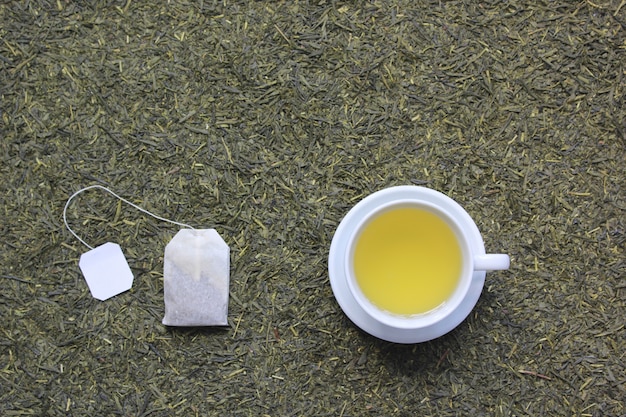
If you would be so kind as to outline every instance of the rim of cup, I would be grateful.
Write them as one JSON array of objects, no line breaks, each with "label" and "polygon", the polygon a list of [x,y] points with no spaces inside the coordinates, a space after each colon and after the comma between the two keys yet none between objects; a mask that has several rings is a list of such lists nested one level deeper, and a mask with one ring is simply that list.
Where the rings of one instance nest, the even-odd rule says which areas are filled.
[{"label": "rim of cup", "polygon": [[[474,256],[468,240],[466,229],[474,225],[466,225],[467,219],[455,215],[445,207],[426,201],[411,199],[400,199],[383,204],[375,208],[365,215],[352,231],[348,240],[345,262],[345,272],[349,289],[357,302],[371,318],[385,325],[396,328],[411,329],[417,329],[427,327],[435,324],[454,313],[464,300],[469,290],[474,270]],[[403,207],[411,207],[429,211],[445,221],[456,237],[461,250],[462,266],[458,284],[451,296],[441,305],[425,312],[412,315],[402,315],[383,310],[372,303],[362,292],[356,279],[353,269],[354,251],[359,237],[366,226],[379,216],[386,212]]]}]

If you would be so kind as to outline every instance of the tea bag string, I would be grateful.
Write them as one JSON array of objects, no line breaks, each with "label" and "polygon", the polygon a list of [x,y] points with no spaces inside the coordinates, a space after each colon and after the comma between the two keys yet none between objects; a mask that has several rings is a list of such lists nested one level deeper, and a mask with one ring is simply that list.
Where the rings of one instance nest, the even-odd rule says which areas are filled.
[{"label": "tea bag string", "polygon": [[111,190],[101,185],[92,185],[83,188],[77,191],[68,198],[63,211],[63,220],[66,227],[70,233],[84,245],[93,250],[95,248],[88,244],[73,231],[69,225],[67,219],[67,210],[74,198],[80,194],[86,191],[97,188],[105,191],[112,195],[121,201],[129,205],[143,213],[148,215],[158,220],[166,222],[190,229],[194,229],[192,226],[165,218],[152,213],[148,211],[120,196]]}]

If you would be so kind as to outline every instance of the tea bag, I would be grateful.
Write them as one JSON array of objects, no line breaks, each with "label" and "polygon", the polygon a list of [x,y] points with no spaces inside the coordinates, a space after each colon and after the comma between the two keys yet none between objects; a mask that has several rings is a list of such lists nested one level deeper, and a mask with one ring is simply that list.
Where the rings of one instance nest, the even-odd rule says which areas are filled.
[{"label": "tea bag", "polygon": [[179,231],[165,248],[164,265],[164,288],[165,316],[162,322],[168,326],[216,326],[227,325],[230,269],[230,249],[215,229],[184,229]]},{"label": "tea bag", "polygon": [[174,224],[187,228],[179,231],[165,248],[164,267],[164,291],[165,313],[163,324],[171,326],[218,326],[227,325],[230,269],[230,251],[228,246],[214,229],[194,229],[189,225],[158,216],[121,197],[106,187],[99,185],[92,185],[81,189],[72,194],[67,201],[63,210],[63,220],[67,230],[90,250],[81,256],[79,266],[94,297],[100,300],[105,300],[131,288],[133,281],[133,275],[119,245],[110,242],[97,247],[91,246],[74,232],[67,221],[67,211],[73,199],[83,192],[93,189],[100,189],[109,193],[121,201],[158,220]]}]

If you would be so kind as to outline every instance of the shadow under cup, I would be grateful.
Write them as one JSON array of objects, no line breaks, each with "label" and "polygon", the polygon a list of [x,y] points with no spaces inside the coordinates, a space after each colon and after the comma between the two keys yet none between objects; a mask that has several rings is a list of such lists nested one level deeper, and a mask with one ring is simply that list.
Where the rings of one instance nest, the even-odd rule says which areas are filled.
[{"label": "shadow under cup", "polygon": [[[473,254],[464,230],[471,225],[462,225],[464,219],[456,220],[442,208],[426,202],[412,201],[395,201],[376,208],[363,218],[350,236],[346,253],[345,271],[350,291],[361,308],[374,320],[391,327],[401,329],[418,329],[436,324],[454,312],[464,300],[469,290],[474,270]],[[410,306],[415,299],[415,306]]]}]

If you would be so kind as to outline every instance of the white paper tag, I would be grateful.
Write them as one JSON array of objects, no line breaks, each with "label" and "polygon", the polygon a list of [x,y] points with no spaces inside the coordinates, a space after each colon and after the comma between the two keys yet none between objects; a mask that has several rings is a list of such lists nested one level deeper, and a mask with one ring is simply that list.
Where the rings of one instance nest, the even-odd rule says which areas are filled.
[{"label": "white paper tag", "polygon": [[108,242],[85,253],[80,257],[79,266],[84,276],[93,297],[99,300],[103,301],[130,289],[132,285],[134,277],[120,246],[117,244]]}]

